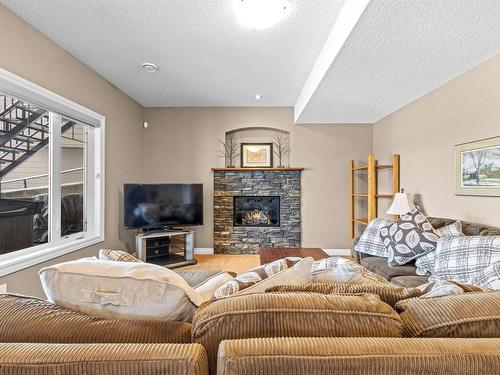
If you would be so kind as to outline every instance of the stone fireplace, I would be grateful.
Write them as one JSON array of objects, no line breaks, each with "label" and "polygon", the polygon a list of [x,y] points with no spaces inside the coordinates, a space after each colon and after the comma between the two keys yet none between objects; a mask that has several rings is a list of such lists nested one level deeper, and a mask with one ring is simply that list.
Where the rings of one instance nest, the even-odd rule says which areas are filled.
[{"label": "stone fireplace", "polygon": [[245,253],[258,253],[259,248],[266,247],[299,247],[301,243],[301,169],[286,169],[252,170],[219,168],[214,170],[214,253],[238,254]]},{"label": "stone fireplace", "polygon": [[233,203],[233,222],[234,226],[261,227],[280,227],[280,202],[281,200],[279,196],[235,196]]}]

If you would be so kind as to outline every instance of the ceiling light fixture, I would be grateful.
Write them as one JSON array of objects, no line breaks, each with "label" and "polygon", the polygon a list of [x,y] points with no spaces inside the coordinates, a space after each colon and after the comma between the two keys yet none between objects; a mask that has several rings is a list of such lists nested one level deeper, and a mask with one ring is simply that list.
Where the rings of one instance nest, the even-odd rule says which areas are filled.
[{"label": "ceiling light fixture", "polygon": [[150,73],[156,72],[158,70],[158,66],[156,64],[150,63],[144,63],[141,65],[144,71]]},{"label": "ceiling light fixture", "polygon": [[254,96],[255,100],[260,100],[264,97],[260,94],[257,94]]},{"label": "ceiling light fixture", "polygon": [[236,17],[242,25],[256,29],[265,29],[274,25],[283,19],[290,10],[290,0],[233,0],[233,11]]}]

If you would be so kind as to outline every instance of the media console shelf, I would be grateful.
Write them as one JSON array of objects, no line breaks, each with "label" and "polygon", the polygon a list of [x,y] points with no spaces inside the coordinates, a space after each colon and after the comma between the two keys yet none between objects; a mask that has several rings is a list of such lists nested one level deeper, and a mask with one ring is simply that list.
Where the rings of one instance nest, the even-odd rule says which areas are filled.
[{"label": "media console shelf", "polygon": [[195,264],[198,262],[193,258],[194,244],[194,231],[159,231],[159,232],[140,234],[136,234],[136,245],[137,257],[142,261],[159,265],[169,268],[175,268]]}]

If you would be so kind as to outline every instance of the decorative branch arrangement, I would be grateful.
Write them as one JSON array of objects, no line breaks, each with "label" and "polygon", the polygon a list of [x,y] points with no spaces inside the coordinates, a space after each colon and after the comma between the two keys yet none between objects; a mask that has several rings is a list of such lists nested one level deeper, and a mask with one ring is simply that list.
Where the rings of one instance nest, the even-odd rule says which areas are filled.
[{"label": "decorative branch arrangement", "polygon": [[226,137],[226,143],[219,139],[219,142],[224,146],[224,150],[219,152],[219,156],[224,157],[226,162],[226,168],[235,168],[234,160],[240,155],[239,150],[240,150],[240,146],[236,138],[232,133]]},{"label": "decorative branch arrangement", "polygon": [[289,154],[291,150],[288,135],[287,135],[283,133],[276,133],[276,134],[273,141],[274,144],[273,151],[276,155],[278,158],[279,163],[278,168],[284,168],[283,162],[283,158],[284,158]]}]

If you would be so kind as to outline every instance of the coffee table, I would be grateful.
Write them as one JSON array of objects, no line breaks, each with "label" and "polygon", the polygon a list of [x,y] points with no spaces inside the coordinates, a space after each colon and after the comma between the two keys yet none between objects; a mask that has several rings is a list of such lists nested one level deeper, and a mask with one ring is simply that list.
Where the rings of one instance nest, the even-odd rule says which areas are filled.
[{"label": "coffee table", "polygon": [[260,259],[261,265],[286,257],[311,257],[315,259],[313,260],[318,260],[330,257],[329,255],[320,248],[307,248],[299,247],[293,248],[278,247],[274,248],[263,248],[259,249]]}]

